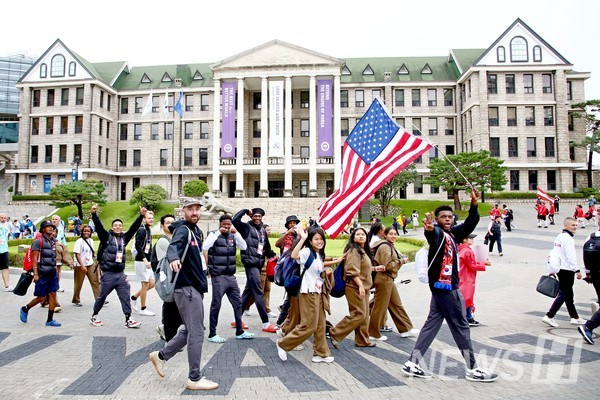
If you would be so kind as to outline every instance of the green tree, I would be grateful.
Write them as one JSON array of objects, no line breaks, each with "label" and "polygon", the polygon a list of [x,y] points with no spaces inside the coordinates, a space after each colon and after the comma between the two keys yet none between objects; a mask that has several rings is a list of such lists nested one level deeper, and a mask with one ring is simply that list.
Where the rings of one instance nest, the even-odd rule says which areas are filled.
[{"label": "green tree", "polygon": [[407,184],[415,182],[418,176],[415,165],[411,164],[406,168],[398,173],[375,193],[375,197],[379,202],[381,206],[382,216],[387,216],[391,200],[398,197],[401,190],[406,187]]},{"label": "green tree", "polygon": [[157,184],[150,184],[152,185],[143,186],[136,189],[132,194],[129,204],[136,204],[140,207],[144,207],[152,211],[156,211],[161,203],[166,199],[168,195],[165,189],[161,186]]},{"label": "green tree", "polygon": [[573,113],[573,117],[578,118],[583,118],[585,122],[585,130],[586,136],[582,141],[574,144],[574,146],[579,147],[586,148],[588,153],[587,160],[587,174],[588,188],[593,188],[593,177],[592,173],[593,161],[593,154],[596,152],[600,152],[600,120],[597,120],[594,114],[600,110],[600,100],[590,100],[585,102],[575,104],[571,107],[580,111]]},{"label": "green tree", "polygon": [[209,191],[208,185],[204,181],[200,180],[192,180],[188,181],[184,184],[183,191],[185,196],[188,197],[200,198],[207,192]]},{"label": "green tree", "polygon": [[79,219],[83,219],[83,214],[82,205],[85,203],[97,203],[102,205],[106,203],[106,196],[104,193],[105,188],[104,183],[97,180],[87,179],[81,180],[56,186],[50,189],[49,195],[61,197],[60,199],[52,202],[53,205],[59,207],[63,207],[71,204],[72,203],[77,206]]},{"label": "green tree", "polygon": [[[483,193],[487,190],[501,191],[507,182],[505,174],[506,168],[502,165],[504,161],[497,158],[491,157],[488,151],[482,150],[478,152],[465,152],[447,156],[447,158],[436,158],[429,164],[430,175],[424,178],[423,182],[442,189],[447,192],[453,195],[455,209],[460,210],[461,206],[459,198],[459,191],[469,189],[468,181]],[[461,175],[456,169],[457,167],[463,175]],[[456,168],[449,162],[451,161],[456,167]]]}]

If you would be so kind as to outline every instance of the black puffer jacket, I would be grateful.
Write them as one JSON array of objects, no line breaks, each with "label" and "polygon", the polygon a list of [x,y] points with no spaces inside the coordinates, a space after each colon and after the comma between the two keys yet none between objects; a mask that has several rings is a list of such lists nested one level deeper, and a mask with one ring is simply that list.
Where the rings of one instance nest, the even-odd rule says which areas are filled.
[{"label": "black puffer jacket", "polygon": [[[247,244],[247,249],[242,251],[241,252],[241,258],[244,265],[261,269],[264,264],[266,254],[271,254],[272,252],[265,229],[262,225],[258,226],[251,222],[242,222],[241,219],[244,215],[247,215],[248,210],[244,209],[235,214],[232,220],[234,226],[243,237]],[[262,248],[262,252],[259,253],[259,248]]]},{"label": "black puffer jacket", "polygon": [[226,275],[233,275],[236,271],[236,249],[237,249],[234,235],[230,233],[224,234],[218,233],[218,237],[212,247],[208,251],[208,266],[209,274],[213,276]]},{"label": "black puffer jacket", "polygon": [[[133,237],[140,226],[144,217],[141,215],[134,221],[129,230],[118,235],[115,234],[112,230],[106,231],[96,213],[92,213],[92,217],[100,243],[97,253],[97,257],[99,261],[100,268],[104,271],[117,272],[123,272],[125,268],[126,258],[126,246]],[[117,253],[121,253],[122,257],[120,262],[116,261]]]},{"label": "black puffer jacket", "polygon": [[40,246],[40,239],[36,238],[33,242],[31,248],[32,252],[39,251],[40,255],[37,266],[38,270],[38,275],[44,277],[52,277],[57,274],[56,261],[56,241],[54,237],[49,238],[42,234],[41,237],[41,249]]}]

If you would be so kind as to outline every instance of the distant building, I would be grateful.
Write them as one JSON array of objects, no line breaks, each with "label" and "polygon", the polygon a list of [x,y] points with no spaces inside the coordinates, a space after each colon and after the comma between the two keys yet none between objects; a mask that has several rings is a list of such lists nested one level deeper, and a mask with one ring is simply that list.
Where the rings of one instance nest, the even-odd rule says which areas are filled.
[{"label": "distant building", "polygon": [[[452,49],[448,55],[427,57],[337,58],[275,40],[215,63],[129,67],[126,61],[90,63],[57,39],[16,85],[21,91],[18,165],[13,169],[17,190],[23,194],[48,192],[52,186],[72,180],[75,171],[82,177],[104,181],[110,200],[127,200],[136,187],[153,183],[162,184],[172,198],[178,197],[186,180],[204,179],[213,191],[229,197],[326,197],[339,186],[342,166],[341,151],[343,142],[376,96],[382,99],[398,124],[415,134],[428,136],[445,154],[485,149],[506,162],[509,191],[534,191],[540,184],[546,191],[570,192],[584,180],[585,151],[571,145],[584,137],[583,121],[573,118],[571,105],[585,100],[584,82],[591,74],[575,71],[572,64],[519,18],[494,43],[483,49]],[[430,160],[441,155],[434,148],[416,162],[420,178],[401,194],[410,198],[445,198],[439,189],[422,183]],[[173,108],[182,93],[181,116]]]}]

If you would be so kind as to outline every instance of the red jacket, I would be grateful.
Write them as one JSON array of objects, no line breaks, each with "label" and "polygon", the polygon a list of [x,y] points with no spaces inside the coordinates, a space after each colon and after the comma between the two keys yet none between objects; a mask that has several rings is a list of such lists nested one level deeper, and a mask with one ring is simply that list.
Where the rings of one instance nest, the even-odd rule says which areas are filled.
[{"label": "red jacket", "polygon": [[546,216],[548,214],[548,210],[545,205],[541,204],[537,206],[537,214],[542,216]]},{"label": "red jacket", "polygon": [[459,263],[460,267],[459,272],[459,288],[465,300],[465,307],[473,307],[473,311],[475,311],[475,307],[473,302],[476,280],[477,271],[485,271],[486,267],[485,262],[476,262],[474,253],[468,244],[462,242],[459,246]]}]

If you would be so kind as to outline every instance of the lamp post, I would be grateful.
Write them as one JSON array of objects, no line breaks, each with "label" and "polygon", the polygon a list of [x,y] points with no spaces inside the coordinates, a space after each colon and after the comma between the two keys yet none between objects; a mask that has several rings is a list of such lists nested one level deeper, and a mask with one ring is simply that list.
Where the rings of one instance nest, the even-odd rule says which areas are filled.
[{"label": "lamp post", "polygon": [[80,157],[76,155],[72,164],[76,166],[76,168],[72,170],[72,181],[75,182],[79,180],[79,176],[78,169],[79,171]]}]

